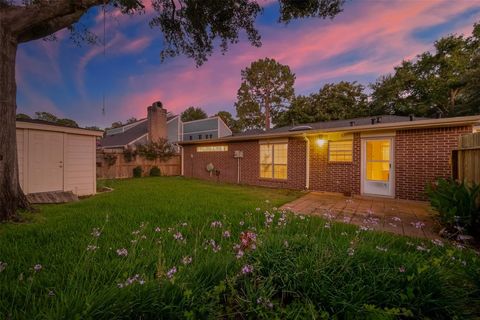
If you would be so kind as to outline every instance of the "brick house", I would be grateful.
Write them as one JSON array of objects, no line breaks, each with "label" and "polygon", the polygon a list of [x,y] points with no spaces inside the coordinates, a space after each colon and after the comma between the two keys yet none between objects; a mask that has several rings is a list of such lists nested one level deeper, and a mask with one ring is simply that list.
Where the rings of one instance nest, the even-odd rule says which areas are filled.
[{"label": "brick house", "polygon": [[415,200],[425,200],[425,186],[439,177],[451,177],[451,151],[457,147],[459,135],[474,132],[480,123],[480,115],[462,117],[431,119],[387,115],[379,117],[322,122],[296,126],[277,128],[266,131],[257,130],[206,141],[182,141],[182,172],[183,176],[216,181],[291,189],[336,192],[348,195],[368,195]]}]

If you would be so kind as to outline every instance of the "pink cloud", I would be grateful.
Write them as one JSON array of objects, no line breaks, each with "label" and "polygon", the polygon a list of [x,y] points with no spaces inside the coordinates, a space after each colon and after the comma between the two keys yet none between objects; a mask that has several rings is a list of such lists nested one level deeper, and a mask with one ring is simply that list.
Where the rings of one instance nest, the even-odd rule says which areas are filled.
[{"label": "pink cloud", "polygon": [[[277,30],[283,26],[262,27],[263,45],[260,49],[250,47],[246,42],[232,48],[225,56],[217,54],[199,69],[193,69],[190,62],[176,68],[174,72],[162,71],[163,65],[152,68],[152,72],[136,77],[128,83],[129,89],[135,83],[137,87],[119,103],[122,116],[144,114],[145,107],[155,100],[162,100],[169,109],[178,112],[189,105],[209,106],[212,114],[220,108],[231,109],[240,81],[240,70],[249,65],[254,60],[268,56],[290,66],[297,76],[296,88],[309,87],[319,87],[321,82],[330,79],[355,75],[372,74],[380,75],[392,71],[394,65],[399,64],[403,58],[412,58],[416,55],[431,48],[431,44],[426,44],[414,39],[411,34],[413,30],[430,26],[445,22],[477,4],[467,1],[452,3],[448,1],[398,2],[370,2],[368,8],[360,9],[351,7],[346,9],[345,13],[349,18],[338,18],[319,25],[318,20],[312,19],[301,23],[296,27]],[[357,50],[363,47],[369,49],[370,55],[364,57],[360,60],[340,67],[333,65],[317,65],[341,54]],[[471,30],[471,21],[466,21],[459,31]],[[354,13],[348,10],[360,10]]]},{"label": "pink cloud", "polygon": [[[263,39],[263,47],[253,48],[245,40],[231,47],[225,56],[217,53],[204,65],[197,69],[191,61],[180,56],[163,64],[150,65],[125,79],[114,92],[107,92],[107,116],[110,121],[126,119],[131,116],[145,117],[146,106],[160,99],[169,110],[179,113],[187,106],[192,105],[204,107],[212,114],[221,109],[232,110],[240,80],[240,71],[258,58],[271,57],[290,66],[297,76],[296,87],[297,91],[308,89],[316,90],[325,82],[365,75],[376,76],[390,72],[403,59],[410,59],[422,52],[432,48],[432,44],[420,41],[412,35],[412,31],[444,23],[471,8],[480,6],[476,1],[379,1],[348,3],[344,12],[333,20],[308,19],[294,22],[286,26],[277,24],[259,26]],[[112,10],[107,17],[107,56],[141,53],[152,43],[154,36],[162,36],[146,29],[146,17],[129,17]],[[103,54],[103,47],[91,47],[81,56],[74,75],[80,92],[84,94],[84,104],[88,104],[89,98],[85,88],[84,80],[89,64]],[[21,73],[33,72],[41,75],[46,70],[26,58],[20,57],[26,61]],[[474,17],[459,24],[450,32],[467,33],[471,32]],[[141,37],[130,39],[121,31],[141,25]],[[353,52],[357,56],[354,61],[328,64],[330,60]],[[97,25],[92,29],[101,34],[103,28],[102,15],[97,15]],[[55,61],[55,49],[46,54],[50,61]],[[275,0],[258,1],[263,5],[268,5]],[[153,9],[147,8],[147,16]]]}]

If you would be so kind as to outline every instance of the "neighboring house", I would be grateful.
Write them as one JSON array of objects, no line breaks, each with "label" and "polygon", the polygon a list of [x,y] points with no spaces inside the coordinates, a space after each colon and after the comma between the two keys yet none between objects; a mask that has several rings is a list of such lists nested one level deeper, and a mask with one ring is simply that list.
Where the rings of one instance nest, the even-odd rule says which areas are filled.
[{"label": "neighboring house", "polygon": [[182,172],[184,176],[235,183],[293,189],[305,189],[330,192],[337,192],[349,195],[368,195],[417,200],[425,200],[425,186],[437,178],[451,176],[451,153],[458,145],[458,139],[460,135],[473,132],[476,125],[480,124],[480,115],[462,117],[433,119],[393,116],[386,116],[314,123],[292,127],[283,127],[265,131],[258,130],[212,140],[182,141]]},{"label": "neighboring house", "polygon": [[215,139],[232,135],[232,132],[226,125],[220,117],[212,117],[204,119],[186,122],[182,122],[179,115],[175,116],[169,114],[166,110],[162,108],[160,103],[156,102],[152,106],[148,107],[148,113],[147,118],[120,127],[107,130],[104,138],[99,141],[100,146],[107,149],[124,148],[138,144],[143,144],[149,141],[158,139],[162,137],[167,138],[170,143],[176,144],[184,140],[192,141],[206,139]]},{"label": "neighboring house", "polygon": [[56,191],[71,191],[79,196],[96,194],[96,138],[102,136],[103,132],[99,131],[67,127],[40,120],[24,120],[17,119],[16,124],[17,146],[19,173],[20,184],[25,194]]}]

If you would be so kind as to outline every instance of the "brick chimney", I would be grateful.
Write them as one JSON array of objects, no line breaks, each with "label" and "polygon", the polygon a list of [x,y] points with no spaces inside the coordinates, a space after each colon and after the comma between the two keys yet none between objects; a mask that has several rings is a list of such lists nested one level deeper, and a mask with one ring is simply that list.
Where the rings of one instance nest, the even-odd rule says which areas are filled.
[{"label": "brick chimney", "polygon": [[167,129],[167,111],[163,107],[161,102],[157,101],[147,108],[148,133],[148,141],[157,141],[161,138],[168,138]]}]

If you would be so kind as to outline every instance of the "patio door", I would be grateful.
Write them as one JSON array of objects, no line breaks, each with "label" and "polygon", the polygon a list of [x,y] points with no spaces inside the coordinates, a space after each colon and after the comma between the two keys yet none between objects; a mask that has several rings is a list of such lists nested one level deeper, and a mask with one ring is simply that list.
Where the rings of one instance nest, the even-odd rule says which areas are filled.
[{"label": "patio door", "polygon": [[367,138],[362,140],[362,194],[375,195],[394,197],[394,169],[393,138]]}]

